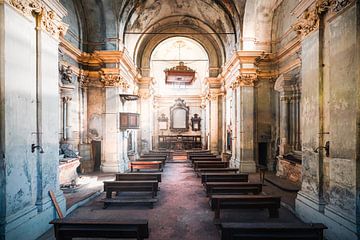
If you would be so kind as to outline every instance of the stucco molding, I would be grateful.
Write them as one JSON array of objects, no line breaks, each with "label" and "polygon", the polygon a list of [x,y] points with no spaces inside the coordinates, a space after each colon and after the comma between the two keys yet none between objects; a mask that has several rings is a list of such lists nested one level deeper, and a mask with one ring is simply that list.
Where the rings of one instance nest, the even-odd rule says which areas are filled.
[{"label": "stucco molding", "polygon": [[[24,16],[29,19],[35,18],[37,22],[37,29],[46,31],[48,33],[57,40],[59,40],[59,36],[64,36],[69,26],[60,20],[67,14],[65,9],[61,5],[60,3],[54,4],[49,4],[46,2],[38,0],[5,0],[4,2],[8,3],[11,6]],[[51,9],[51,7],[55,9]]]},{"label": "stucco molding", "polygon": [[78,78],[78,81],[81,88],[87,87],[89,84],[90,83],[89,72],[84,70],[80,70]]},{"label": "stucco molding", "polygon": [[119,70],[117,69],[103,69],[99,71],[100,78],[99,78],[101,83],[103,83],[104,87],[119,87],[124,89],[128,89],[129,88],[129,84],[120,74]]},{"label": "stucco molding", "polygon": [[301,2],[294,10],[292,14],[297,14],[298,20],[293,26],[292,24],[292,29],[304,38],[309,34],[319,28],[320,20],[321,15],[328,13],[326,12],[331,12],[336,13],[340,11],[349,5],[354,0],[319,0],[315,1],[306,0]]}]

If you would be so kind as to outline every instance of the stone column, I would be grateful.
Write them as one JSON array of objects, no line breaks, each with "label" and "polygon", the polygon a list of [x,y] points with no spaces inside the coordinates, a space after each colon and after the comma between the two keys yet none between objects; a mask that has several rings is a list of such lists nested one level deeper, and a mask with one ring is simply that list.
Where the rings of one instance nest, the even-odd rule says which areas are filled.
[{"label": "stone column", "polygon": [[235,90],[235,132],[236,136],[235,151],[236,155],[235,162],[235,167],[240,167],[241,151],[242,134],[241,127],[242,129],[241,122],[241,109],[240,111],[241,105],[241,93],[239,88],[237,85],[237,87]]},{"label": "stone column", "polygon": [[279,154],[281,155],[285,155],[289,150],[289,97],[284,93],[286,92],[281,92],[280,99],[280,139]]},{"label": "stone column", "polygon": [[219,131],[218,130],[218,97],[217,93],[210,93],[210,130],[209,128],[210,136],[210,141],[209,148],[214,154],[218,154],[219,153],[218,144]]},{"label": "stone column", "polygon": [[237,118],[236,114],[237,110],[236,91],[236,90],[233,86],[232,89],[232,102],[231,111],[232,137],[232,156],[231,161],[232,167],[235,167],[235,164],[236,160],[238,157],[236,149],[238,138],[236,130],[237,130]]},{"label": "stone column", "polygon": [[152,99],[150,94],[150,90],[148,88],[144,89],[140,89],[139,91],[140,101],[140,108],[141,112],[140,119],[140,145],[141,143],[140,150],[141,154],[149,152],[152,148],[152,134],[153,124],[150,123],[154,122],[151,120],[153,116],[152,115],[153,108]]},{"label": "stone column", "polygon": [[202,149],[205,149],[206,145],[206,106],[205,99],[202,99],[202,102],[200,107],[201,109],[201,124],[200,122],[201,130],[202,147]]},{"label": "stone column", "polygon": [[65,140],[70,142],[72,139],[72,109],[73,105],[72,102],[72,98],[68,96],[66,100],[64,99],[66,107],[66,113],[65,132],[66,139]]},{"label": "stone column", "polygon": [[254,84],[256,79],[252,79],[249,83],[246,78],[244,80],[240,78],[240,116],[240,137],[240,172],[256,172],[255,154],[254,150],[255,146],[255,137],[254,133],[255,129],[255,117],[254,113],[255,109],[254,104]]},{"label": "stone column", "polygon": [[119,155],[121,148],[121,139],[122,137],[119,128],[119,117],[120,107],[119,88],[115,87],[105,87],[105,111],[103,114],[103,132],[102,151],[102,155],[101,172],[118,172],[122,171],[122,167],[120,162]]}]

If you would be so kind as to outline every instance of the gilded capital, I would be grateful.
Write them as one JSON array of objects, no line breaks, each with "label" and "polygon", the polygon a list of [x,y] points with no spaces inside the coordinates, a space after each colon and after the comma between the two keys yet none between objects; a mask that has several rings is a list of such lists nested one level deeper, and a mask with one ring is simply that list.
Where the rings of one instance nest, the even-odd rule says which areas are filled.
[{"label": "gilded capital", "polygon": [[99,71],[100,77],[100,82],[102,82],[105,88],[106,87],[120,87],[125,89],[129,88],[129,84],[121,77],[119,73],[105,73],[103,70]]}]

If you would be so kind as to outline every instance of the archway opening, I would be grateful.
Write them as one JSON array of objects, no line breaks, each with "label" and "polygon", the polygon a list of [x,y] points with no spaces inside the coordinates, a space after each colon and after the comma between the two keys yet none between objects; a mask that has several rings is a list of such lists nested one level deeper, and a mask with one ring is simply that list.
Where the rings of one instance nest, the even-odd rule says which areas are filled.
[{"label": "archway opening", "polygon": [[[202,88],[205,78],[209,76],[209,58],[207,53],[203,46],[196,41],[185,37],[171,37],[159,43],[154,49],[150,58],[150,76],[153,77],[155,94],[164,96],[175,95],[200,95],[202,92]],[[195,71],[195,75],[194,79],[190,84],[166,82],[166,76],[164,71],[178,66],[180,62],[183,62],[185,66]]]}]

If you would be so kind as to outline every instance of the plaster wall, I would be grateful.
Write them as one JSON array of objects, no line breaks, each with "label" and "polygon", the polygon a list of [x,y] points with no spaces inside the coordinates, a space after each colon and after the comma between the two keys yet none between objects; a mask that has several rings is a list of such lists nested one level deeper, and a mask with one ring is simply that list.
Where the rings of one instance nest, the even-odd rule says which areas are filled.
[{"label": "plaster wall", "polygon": [[[4,2],[1,6],[0,17],[3,21],[3,29],[1,38],[5,41],[1,50],[2,54],[1,67],[2,103],[1,107],[4,114],[2,120],[2,146],[4,159],[1,165],[5,173],[1,191],[6,195],[6,200],[1,211],[1,224],[4,231],[0,239],[35,239],[50,227],[48,222],[56,216],[48,194],[48,190],[54,191],[63,210],[65,206],[65,202],[59,189],[58,180],[58,112],[53,110],[58,108],[58,70],[58,57],[57,42],[44,32],[40,32],[36,42],[35,18],[26,18]],[[38,150],[31,152],[31,144],[41,145],[45,152],[41,155]],[[38,88],[38,106],[36,94]],[[36,140],[38,133],[40,142]]]},{"label": "plaster wall", "polygon": [[[359,77],[358,70],[358,62],[359,48],[358,43],[359,23],[358,4],[356,4],[329,18],[325,18],[323,35],[316,31],[303,40],[302,67],[303,90],[302,105],[303,176],[302,189],[297,198],[296,209],[299,216],[306,221],[324,222],[328,227],[324,235],[329,239],[357,239],[357,194],[357,182],[359,177],[357,171],[357,158],[356,154],[358,146],[357,140],[358,90]],[[313,150],[324,145],[326,141],[330,141],[330,154],[321,161],[321,156]],[[317,133],[321,132],[321,124],[323,124],[324,141],[320,142]],[[319,110],[323,108],[323,116]],[[323,78],[323,85],[320,83]]]}]

